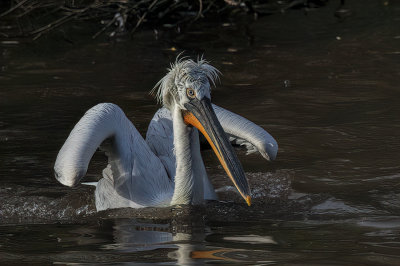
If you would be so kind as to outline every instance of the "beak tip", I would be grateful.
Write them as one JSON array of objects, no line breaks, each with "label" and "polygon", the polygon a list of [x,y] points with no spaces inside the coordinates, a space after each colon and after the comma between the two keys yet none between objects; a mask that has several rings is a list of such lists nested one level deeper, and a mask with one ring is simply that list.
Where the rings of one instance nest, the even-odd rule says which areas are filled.
[{"label": "beak tip", "polygon": [[249,207],[250,205],[251,207],[251,197],[249,196],[248,195],[245,199],[245,200]]}]

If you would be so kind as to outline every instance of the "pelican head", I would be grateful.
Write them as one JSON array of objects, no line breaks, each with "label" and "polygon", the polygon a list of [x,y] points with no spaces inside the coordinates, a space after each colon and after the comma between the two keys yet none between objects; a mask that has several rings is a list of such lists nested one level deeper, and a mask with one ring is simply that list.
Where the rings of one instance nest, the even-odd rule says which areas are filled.
[{"label": "pelican head", "polygon": [[211,83],[213,86],[218,79],[219,71],[205,60],[200,59],[196,62],[190,59],[181,58],[176,60],[171,66],[167,75],[158,82],[156,86],[158,100],[168,109],[173,112],[178,108],[182,115],[183,120],[188,127],[195,127],[203,134],[213,149],[225,171],[249,206],[251,205],[250,189],[241,164],[238,159],[217,117],[211,104]]},{"label": "pelican head", "polygon": [[158,101],[171,111],[176,105],[183,110],[186,110],[185,104],[196,98],[200,100],[206,97],[209,99],[211,98],[211,86],[210,81],[215,87],[215,82],[219,80],[218,73],[220,72],[206,61],[201,59],[196,62],[190,59],[183,60],[182,58],[175,61],[168,70],[169,71],[166,76],[161,79],[156,85],[155,89],[158,88],[157,95]]}]

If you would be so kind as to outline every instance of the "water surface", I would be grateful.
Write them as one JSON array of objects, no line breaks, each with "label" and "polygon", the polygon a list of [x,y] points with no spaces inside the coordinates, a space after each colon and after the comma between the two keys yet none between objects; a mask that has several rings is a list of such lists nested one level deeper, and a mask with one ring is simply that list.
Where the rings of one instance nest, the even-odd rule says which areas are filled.
[{"label": "water surface", "polygon": [[[0,260],[10,263],[95,263],[226,264],[319,264],[400,265],[400,167],[398,162],[400,123],[400,5],[394,1],[370,1],[347,4],[353,15],[342,21],[334,17],[337,3],[332,1],[325,7],[305,13],[297,10],[253,20],[247,17],[231,21],[204,21],[195,25],[182,35],[162,31],[156,39],[151,29],[137,33],[133,40],[112,41],[104,40],[89,41],[87,36],[74,35],[73,43],[50,37],[28,44],[1,44],[0,67]],[[130,211],[94,213],[92,188],[82,186],[72,189],[63,187],[54,180],[52,169],[57,153],[74,125],[87,109],[100,102],[112,102],[119,105],[143,135],[152,116],[159,107],[148,92],[165,73],[170,62],[183,50],[192,57],[201,54],[222,72],[221,83],[211,92],[214,103],[244,116],[265,128],[277,139],[280,148],[277,160],[270,164],[255,154],[246,156],[243,150],[237,152],[252,185],[254,206],[248,208],[232,188],[217,160],[209,149],[202,152],[208,171],[222,201],[210,203],[198,210],[183,207],[139,212]],[[97,152],[90,166],[86,181],[97,180],[106,164],[105,156]]]}]

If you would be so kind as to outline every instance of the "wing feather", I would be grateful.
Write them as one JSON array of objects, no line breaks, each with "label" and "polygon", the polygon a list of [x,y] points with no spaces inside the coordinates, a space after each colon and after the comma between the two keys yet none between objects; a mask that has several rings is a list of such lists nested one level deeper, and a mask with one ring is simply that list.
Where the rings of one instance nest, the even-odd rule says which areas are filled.
[{"label": "wing feather", "polygon": [[[147,206],[154,206],[168,204],[173,192],[173,184],[169,179],[161,161],[150,149],[140,134],[123,112],[116,104],[104,103],[95,106],[87,111],[71,132],[69,136],[58,154],[54,168],[56,177],[63,185],[72,186],[78,184],[80,180],[86,173],[88,165],[95,151],[105,139],[111,139],[110,143],[102,147],[108,157],[108,166],[109,170],[105,171],[104,178],[109,179],[112,183],[116,193],[120,196],[133,202],[136,207]],[[115,193],[108,191],[111,186],[97,186],[96,195]]]},{"label": "wing feather", "polygon": [[247,148],[249,154],[257,151],[266,159],[269,160],[273,160],[276,158],[278,150],[278,145],[275,139],[265,130],[259,126],[245,118],[240,116],[214,104],[212,105],[219,121],[224,130],[228,135],[232,143],[244,146]]}]

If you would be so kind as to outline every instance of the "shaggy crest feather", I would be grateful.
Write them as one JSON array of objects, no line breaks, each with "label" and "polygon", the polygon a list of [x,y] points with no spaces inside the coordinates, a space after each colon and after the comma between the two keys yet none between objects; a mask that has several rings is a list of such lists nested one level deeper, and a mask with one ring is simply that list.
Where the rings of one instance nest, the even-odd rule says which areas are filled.
[{"label": "shaggy crest feather", "polygon": [[194,84],[194,86],[199,87],[209,81],[214,87],[219,78],[219,70],[209,64],[210,63],[201,57],[194,61],[185,57],[178,56],[175,63],[171,63],[171,65],[166,76],[163,77],[154,87],[151,92],[162,105],[167,106],[171,106],[173,98],[177,99],[179,96],[179,90],[186,82],[190,82]]}]

